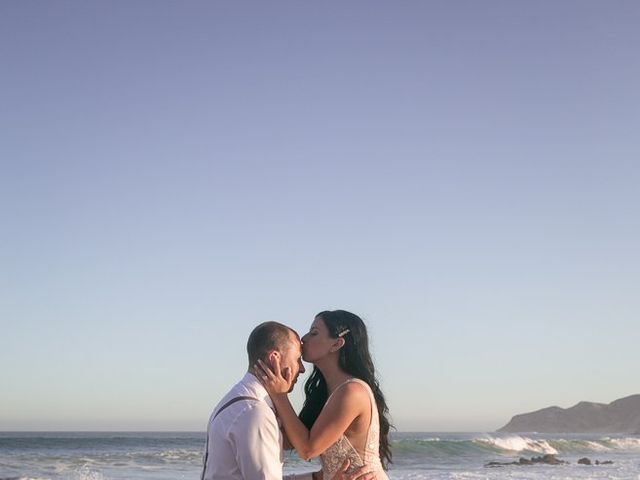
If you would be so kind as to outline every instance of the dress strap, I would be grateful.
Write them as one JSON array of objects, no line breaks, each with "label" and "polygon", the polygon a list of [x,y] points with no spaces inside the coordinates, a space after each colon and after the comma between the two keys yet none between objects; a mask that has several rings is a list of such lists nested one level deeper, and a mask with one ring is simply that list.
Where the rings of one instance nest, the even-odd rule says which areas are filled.
[{"label": "dress strap", "polygon": [[377,406],[371,387],[363,380],[356,378],[349,378],[335,389],[328,398],[325,404],[327,404],[335,392],[348,383],[356,382],[362,385],[368,393],[370,401],[370,422],[367,429],[366,440],[364,451],[364,457],[361,457],[359,452],[352,446],[350,441],[343,433],[343,437],[362,460],[365,464],[369,464],[379,462],[379,426]]},{"label": "dress strap", "polygon": [[370,386],[364,381],[360,379],[356,378],[351,378],[346,382],[344,383],[351,382],[356,382],[364,386],[366,391],[368,392],[370,400],[371,412],[371,417],[369,427],[370,428],[373,421],[374,407],[376,405],[374,396]]},{"label": "dress strap", "polygon": [[[353,378],[347,381],[350,382],[356,382],[361,384],[365,388],[369,395],[370,403],[370,422],[367,431],[365,447],[365,456],[364,460],[368,465],[370,456],[376,457],[379,455],[378,450],[378,439],[372,438],[373,437],[379,437],[379,432],[375,434],[372,427],[379,424],[376,417],[374,420],[374,415],[377,415],[377,405],[371,387],[363,380],[357,378]],[[378,425],[377,429],[379,429]]]},{"label": "dress strap", "polygon": [[336,387],[334,391],[330,394],[325,403],[326,404],[328,403],[333,396],[340,388],[349,383],[355,380],[359,380],[354,378],[350,378],[348,379]]}]

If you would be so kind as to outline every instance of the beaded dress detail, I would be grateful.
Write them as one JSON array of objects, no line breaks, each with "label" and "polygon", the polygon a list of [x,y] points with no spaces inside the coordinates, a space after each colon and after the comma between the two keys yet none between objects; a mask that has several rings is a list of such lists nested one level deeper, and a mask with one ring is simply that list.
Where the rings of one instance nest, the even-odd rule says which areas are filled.
[{"label": "beaded dress detail", "polygon": [[375,474],[376,480],[388,480],[387,475],[382,466],[379,455],[379,420],[375,398],[368,384],[360,379],[352,378],[343,383],[336,388],[329,397],[324,405],[328,404],[335,392],[344,385],[351,382],[356,382],[364,386],[369,394],[371,407],[371,420],[367,434],[363,459],[359,453],[344,434],[320,456],[323,469],[323,478],[326,480],[331,480],[346,459],[350,459],[350,466],[346,473],[350,473],[364,465],[368,465]]}]

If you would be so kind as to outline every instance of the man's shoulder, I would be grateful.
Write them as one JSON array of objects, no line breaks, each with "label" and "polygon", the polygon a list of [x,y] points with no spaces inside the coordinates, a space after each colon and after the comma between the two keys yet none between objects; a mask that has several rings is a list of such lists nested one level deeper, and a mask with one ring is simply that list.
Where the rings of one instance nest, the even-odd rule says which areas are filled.
[{"label": "man's shoulder", "polygon": [[266,419],[276,419],[275,413],[266,401],[249,395],[236,395],[227,395],[218,405],[212,415],[211,421],[218,417],[227,421],[234,423],[243,419],[249,420],[263,417]]},{"label": "man's shoulder", "polygon": [[234,403],[235,404],[228,409],[235,407],[233,413],[235,413],[236,420],[243,418],[251,419],[264,417],[276,419],[275,413],[269,405],[263,400],[255,398],[245,398]]},{"label": "man's shoulder", "polygon": [[219,427],[223,428],[229,435],[243,437],[249,436],[261,431],[268,432],[279,430],[277,418],[274,412],[264,401],[249,400],[247,401],[240,401],[228,408],[228,411],[221,413]]}]

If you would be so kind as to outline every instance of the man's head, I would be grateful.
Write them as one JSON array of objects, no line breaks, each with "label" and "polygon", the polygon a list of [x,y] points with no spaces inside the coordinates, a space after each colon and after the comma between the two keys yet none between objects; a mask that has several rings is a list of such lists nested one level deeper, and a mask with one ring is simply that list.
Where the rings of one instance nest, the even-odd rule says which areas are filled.
[{"label": "man's head", "polygon": [[266,364],[273,368],[275,358],[279,358],[282,373],[285,377],[290,371],[291,387],[292,390],[299,374],[304,373],[305,369],[302,363],[301,352],[301,342],[297,333],[290,328],[277,322],[264,322],[256,327],[250,334],[247,344],[247,351],[249,363],[249,369],[256,365],[258,360],[262,360]]}]

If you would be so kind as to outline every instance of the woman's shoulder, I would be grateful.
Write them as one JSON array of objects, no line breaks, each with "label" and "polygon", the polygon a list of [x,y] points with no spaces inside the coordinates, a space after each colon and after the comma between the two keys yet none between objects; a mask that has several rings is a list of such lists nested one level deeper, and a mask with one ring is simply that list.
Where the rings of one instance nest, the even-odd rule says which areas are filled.
[{"label": "woman's shoulder", "polygon": [[357,378],[353,377],[355,378],[352,378],[347,381],[348,385],[358,385],[363,389],[368,392],[369,391],[371,391],[371,388],[367,382],[361,379]]},{"label": "woman's shoulder", "polygon": [[345,400],[363,401],[369,398],[370,388],[367,383],[362,380],[355,378],[353,378],[346,381],[334,391],[334,396],[339,398],[344,401]]}]

